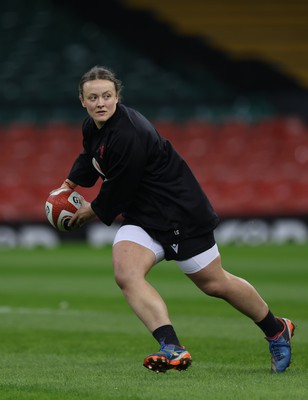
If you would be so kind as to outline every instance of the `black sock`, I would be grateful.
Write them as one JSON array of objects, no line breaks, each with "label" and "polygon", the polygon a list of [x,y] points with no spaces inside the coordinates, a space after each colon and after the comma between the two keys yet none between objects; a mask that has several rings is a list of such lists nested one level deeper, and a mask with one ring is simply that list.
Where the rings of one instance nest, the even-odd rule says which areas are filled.
[{"label": "black sock", "polygon": [[282,331],[284,326],[283,325],[272,313],[273,312],[269,311],[266,317],[261,321],[255,324],[263,331],[267,337],[273,337],[278,333]]},{"label": "black sock", "polygon": [[167,344],[172,344],[180,346],[180,344],[172,325],[164,325],[154,330],[152,334],[161,346],[162,343]]}]

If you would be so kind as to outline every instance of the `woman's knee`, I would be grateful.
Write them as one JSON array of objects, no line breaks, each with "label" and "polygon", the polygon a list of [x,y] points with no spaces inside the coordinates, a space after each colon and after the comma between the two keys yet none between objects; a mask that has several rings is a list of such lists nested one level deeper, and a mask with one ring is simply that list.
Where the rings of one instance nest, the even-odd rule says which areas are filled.
[{"label": "woman's knee", "polygon": [[127,270],[125,267],[125,266],[118,262],[115,262],[113,263],[114,267],[114,278],[117,285],[122,289],[123,289],[128,285],[129,281],[130,278],[131,280],[130,274],[126,272]]},{"label": "woman's knee", "polygon": [[225,296],[225,287],[221,281],[216,281],[212,280],[214,281],[209,281],[205,283],[201,289],[202,289],[204,293],[211,297],[224,298]]}]

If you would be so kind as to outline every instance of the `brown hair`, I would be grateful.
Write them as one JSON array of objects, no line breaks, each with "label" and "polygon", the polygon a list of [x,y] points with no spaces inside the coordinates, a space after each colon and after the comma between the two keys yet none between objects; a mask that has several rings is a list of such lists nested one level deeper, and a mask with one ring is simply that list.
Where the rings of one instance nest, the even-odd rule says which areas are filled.
[{"label": "brown hair", "polygon": [[88,81],[100,79],[104,80],[108,80],[114,83],[117,95],[119,95],[118,96],[120,100],[120,95],[121,91],[123,88],[122,82],[118,79],[117,78],[114,72],[109,68],[103,66],[99,66],[97,65],[93,67],[82,76],[79,83],[79,94],[82,99],[83,97],[83,87],[84,83]]}]

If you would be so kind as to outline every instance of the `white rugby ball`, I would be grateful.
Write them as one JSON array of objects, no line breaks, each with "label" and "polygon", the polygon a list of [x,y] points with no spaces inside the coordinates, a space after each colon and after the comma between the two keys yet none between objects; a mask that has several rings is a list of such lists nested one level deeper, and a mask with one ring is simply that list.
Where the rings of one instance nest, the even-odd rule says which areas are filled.
[{"label": "white rugby ball", "polygon": [[46,201],[45,206],[45,210],[47,218],[51,225],[55,228],[60,231],[69,231],[68,223],[77,210],[81,207],[81,197],[79,193],[71,189],[67,188],[63,188],[55,191],[50,194]]}]

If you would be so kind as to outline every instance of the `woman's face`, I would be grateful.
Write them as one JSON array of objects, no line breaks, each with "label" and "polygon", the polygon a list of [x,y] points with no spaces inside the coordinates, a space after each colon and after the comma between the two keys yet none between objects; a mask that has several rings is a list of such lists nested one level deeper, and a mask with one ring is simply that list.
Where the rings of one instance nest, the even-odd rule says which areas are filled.
[{"label": "woman's face", "polygon": [[82,105],[87,111],[89,115],[94,121],[99,130],[109,118],[114,114],[118,100],[118,95],[114,83],[108,80],[97,79],[85,82],[83,86],[83,93],[80,99]]}]

